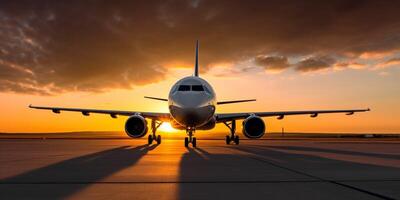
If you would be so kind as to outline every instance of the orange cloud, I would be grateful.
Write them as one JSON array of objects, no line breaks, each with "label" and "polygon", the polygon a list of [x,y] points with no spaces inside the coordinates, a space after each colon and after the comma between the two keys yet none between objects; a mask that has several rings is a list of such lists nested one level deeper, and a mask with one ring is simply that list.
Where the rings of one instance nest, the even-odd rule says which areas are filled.
[{"label": "orange cloud", "polygon": [[392,51],[384,51],[382,52],[365,52],[360,55],[359,58],[364,59],[379,59],[384,58],[388,56],[392,55],[396,52]]},{"label": "orange cloud", "polygon": [[394,59],[390,59],[382,63],[379,63],[377,66],[378,69],[386,68],[391,67],[399,67],[400,65],[400,58],[392,58]]},{"label": "orange cloud", "polygon": [[366,65],[361,63],[355,62],[343,62],[341,63],[337,63],[334,65],[334,69],[338,70],[342,70],[346,68],[355,69],[362,69],[366,68]]}]

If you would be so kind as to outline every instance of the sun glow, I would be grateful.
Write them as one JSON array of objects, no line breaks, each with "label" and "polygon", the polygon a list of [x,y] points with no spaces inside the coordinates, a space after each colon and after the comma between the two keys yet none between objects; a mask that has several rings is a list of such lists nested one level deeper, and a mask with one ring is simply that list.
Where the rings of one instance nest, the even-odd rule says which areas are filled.
[{"label": "sun glow", "polygon": [[160,131],[169,132],[175,132],[175,130],[171,125],[169,122],[164,122],[159,128]]}]

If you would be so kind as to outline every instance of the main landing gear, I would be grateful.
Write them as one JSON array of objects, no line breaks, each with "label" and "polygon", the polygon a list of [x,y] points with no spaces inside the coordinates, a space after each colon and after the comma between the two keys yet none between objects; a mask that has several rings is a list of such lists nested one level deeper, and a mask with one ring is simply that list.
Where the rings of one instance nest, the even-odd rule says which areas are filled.
[{"label": "main landing gear", "polygon": [[148,143],[149,145],[152,144],[153,140],[154,140],[158,143],[156,144],[161,144],[161,135],[156,135],[156,132],[159,127],[160,127],[163,122],[155,121],[157,120],[152,120],[151,122],[151,126],[152,134],[149,134],[148,137]]},{"label": "main landing gear", "polygon": [[189,143],[192,143],[192,146],[195,147],[196,147],[196,137],[192,136],[194,135],[194,131],[196,130],[188,128],[186,131],[188,135],[188,137],[185,137],[184,143],[186,148],[187,147],[189,146]]},{"label": "main landing gear", "polygon": [[232,141],[237,145],[238,145],[240,140],[239,141],[239,136],[237,135],[235,135],[236,129],[236,122],[237,121],[233,120],[230,122],[223,122],[230,130],[231,135],[226,135],[226,143],[228,146],[231,142]]}]

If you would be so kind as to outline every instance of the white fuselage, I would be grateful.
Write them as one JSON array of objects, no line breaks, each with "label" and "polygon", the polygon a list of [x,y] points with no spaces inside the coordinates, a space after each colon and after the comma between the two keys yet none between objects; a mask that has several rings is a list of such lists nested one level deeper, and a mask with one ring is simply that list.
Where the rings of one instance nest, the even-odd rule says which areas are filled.
[{"label": "white fuselage", "polygon": [[214,91],[210,84],[202,78],[194,76],[188,76],[176,82],[171,89],[168,98],[169,110],[172,117],[175,122],[184,128],[189,129],[195,129],[203,126],[213,120],[215,120],[214,116],[216,103],[216,96]]}]

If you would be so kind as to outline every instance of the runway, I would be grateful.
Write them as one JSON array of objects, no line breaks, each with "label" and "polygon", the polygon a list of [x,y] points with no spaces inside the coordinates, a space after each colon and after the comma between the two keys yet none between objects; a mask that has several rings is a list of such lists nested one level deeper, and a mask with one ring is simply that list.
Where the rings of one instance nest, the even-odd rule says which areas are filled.
[{"label": "runway", "polygon": [[89,140],[85,139],[58,139],[0,140],[0,199],[158,199],[310,199],[400,199],[400,140],[384,141],[380,140],[340,139],[321,140],[317,139],[297,140],[242,140],[240,145],[225,145],[223,140],[200,140],[196,149],[183,147],[183,140],[163,140],[161,145],[145,145],[146,140],[116,139]]}]

